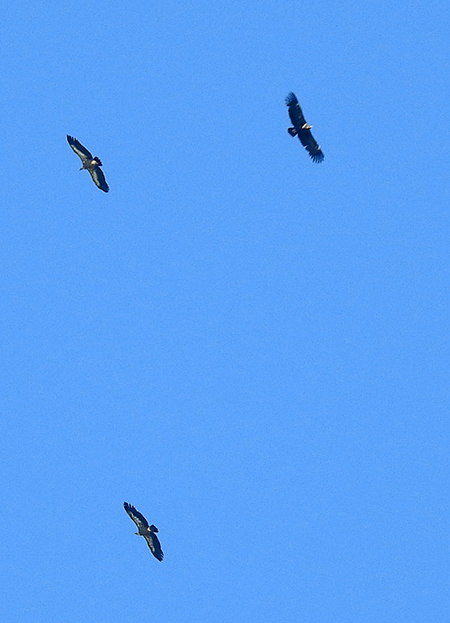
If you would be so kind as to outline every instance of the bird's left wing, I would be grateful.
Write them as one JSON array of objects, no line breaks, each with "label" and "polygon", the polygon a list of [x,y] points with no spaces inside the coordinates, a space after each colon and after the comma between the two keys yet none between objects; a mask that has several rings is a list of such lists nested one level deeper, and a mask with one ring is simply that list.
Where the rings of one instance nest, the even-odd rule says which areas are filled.
[{"label": "bird's left wing", "polygon": [[162,561],[164,557],[162,550],[161,545],[158,538],[155,533],[150,533],[144,537],[153,555],[160,561]]},{"label": "bird's left wing", "polygon": [[79,156],[83,163],[88,159],[92,160],[93,158],[92,154],[76,139],[74,137],[67,135],[67,140],[69,144],[75,153]]},{"label": "bird's left wing", "polygon": [[299,133],[299,138],[301,142],[308,152],[313,161],[319,163],[323,161],[324,155],[319,145],[313,136],[310,130],[305,130]]},{"label": "bird's left wing", "polygon": [[106,181],[105,176],[102,170],[98,166],[94,167],[96,168],[88,169],[91,176],[94,182],[98,188],[105,192],[109,192],[109,187]]}]

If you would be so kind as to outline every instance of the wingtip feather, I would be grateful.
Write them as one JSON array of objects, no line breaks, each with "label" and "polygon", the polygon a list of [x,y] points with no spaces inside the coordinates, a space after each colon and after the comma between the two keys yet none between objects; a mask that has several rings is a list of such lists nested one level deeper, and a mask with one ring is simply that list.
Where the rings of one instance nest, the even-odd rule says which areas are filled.
[{"label": "wingtip feather", "polygon": [[291,92],[286,96],[285,101],[286,105],[289,106],[292,104],[294,104],[298,103],[298,101],[296,95],[292,92]]}]

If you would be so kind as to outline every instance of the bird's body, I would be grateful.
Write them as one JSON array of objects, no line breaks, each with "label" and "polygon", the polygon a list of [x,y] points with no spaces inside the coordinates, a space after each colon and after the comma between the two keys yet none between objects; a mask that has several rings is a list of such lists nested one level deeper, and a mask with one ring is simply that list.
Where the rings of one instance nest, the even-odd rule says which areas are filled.
[{"label": "bird's body", "polygon": [[68,135],[67,136],[67,141],[73,150],[80,158],[82,162],[82,166],[80,170],[84,169],[88,170],[94,182],[98,188],[105,192],[109,192],[109,187],[107,183],[103,172],[101,168],[102,164],[101,160],[97,157],[93,157],[91,153],[76,139]]},{"label": "bird's body", "polygon": [[133,506],[124,501],[124,509],[137,526],[138,530],[136,534],[144,537],[153,555],[160,561],[162,561],[164,557],[159,540],[155,533],[159,530],[152,524],[150,526],[144,516]]},{"label": "bird's body", "polygon": [[313,161],[319,163],[323,161],[324,155],[320,148],[320,147],[312,135],[311,130],[312,126],[306,123],[303,113],[296,96],[293,92],[288,94],[285,100],[293,127],[288,128],[288,133],[293,137],[298,136],[299,139],[308,152]]}]

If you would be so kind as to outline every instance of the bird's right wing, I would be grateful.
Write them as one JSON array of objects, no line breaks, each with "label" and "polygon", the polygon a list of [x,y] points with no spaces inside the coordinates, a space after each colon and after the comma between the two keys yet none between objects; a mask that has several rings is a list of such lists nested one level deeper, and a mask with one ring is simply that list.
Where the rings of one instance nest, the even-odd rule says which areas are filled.
[{"label": "bird's right wing", "polygon": [[143,528],[148,528],[149,524],[143,515],[135,509],[135,507],[125,502],[124,503],[124,508],[127,513],[134,522],[137,525],[138,529]]},{"label": "bird's right wing", "polygon": [[92,160],[93,158],[92,154],[76,139],[74,137],[67,135],[67,140],[69,144],[75,153],[79,156],[83,163],[88,159]]},{"label": "bird's right wing", "polygon": [[285,98],[285,102],[288,107],[289,116],[293,125],[298,133],[306,122],[302,110],[300,106],[297,98],[293,92],[292,92]]}]

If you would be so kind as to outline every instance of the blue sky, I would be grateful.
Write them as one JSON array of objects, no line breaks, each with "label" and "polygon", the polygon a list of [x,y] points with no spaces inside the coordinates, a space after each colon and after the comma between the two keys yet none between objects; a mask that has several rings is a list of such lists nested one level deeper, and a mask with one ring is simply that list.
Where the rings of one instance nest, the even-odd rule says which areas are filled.
[{"label": "blue sky", "polygon": [[[449,605],[448,518],[450,345],[449,83],[448,2],[274,2],[66,2],[52,4],[24,2],[2,9],[0,61],[3,165],[0,170],[1,362],[1,558],[2,620],[39,623],[150,621],[178,622],[435,623],[447,621]],[[326,158],[317,166],[286,130],[289,123],[284,97],[294,90]],[[157,563],[122,508],[127,500],[159,527],[165,560]],[[65,140],[70,133],[102,159],[110,193],[98,191]]]}]

